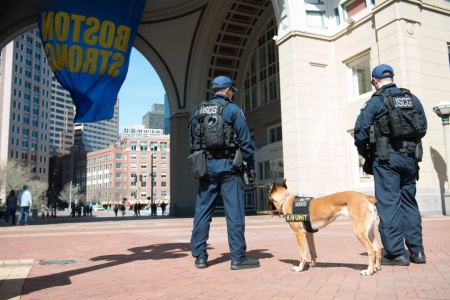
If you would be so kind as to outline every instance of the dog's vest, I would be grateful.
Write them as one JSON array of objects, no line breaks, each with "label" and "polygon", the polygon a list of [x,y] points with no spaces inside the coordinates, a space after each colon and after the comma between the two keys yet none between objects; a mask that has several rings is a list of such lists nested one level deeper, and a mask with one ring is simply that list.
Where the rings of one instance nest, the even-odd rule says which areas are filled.
[{"label": "dog's vest", "polygon": [[286,214],[284,219],[288,222],[303,222],[305,230],[308,232],[313,233],[318,231],[319,230],[314,230],[311,225],[310,218],[310,211],[309,213],[310,202],[314,199],[311,197],[295,197],[295,198],[292,205],[292,214]]}]

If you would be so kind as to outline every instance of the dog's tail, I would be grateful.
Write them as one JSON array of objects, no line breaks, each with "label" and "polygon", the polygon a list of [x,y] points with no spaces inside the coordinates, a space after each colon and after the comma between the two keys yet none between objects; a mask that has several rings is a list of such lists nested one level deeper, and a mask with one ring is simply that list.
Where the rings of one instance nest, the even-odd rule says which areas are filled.
[{"label": "dog's tail", "polygon": [[376,204],[377,201],[375,197],[368,195],[366,195],[367,200],[371,203],[374,204]]}]

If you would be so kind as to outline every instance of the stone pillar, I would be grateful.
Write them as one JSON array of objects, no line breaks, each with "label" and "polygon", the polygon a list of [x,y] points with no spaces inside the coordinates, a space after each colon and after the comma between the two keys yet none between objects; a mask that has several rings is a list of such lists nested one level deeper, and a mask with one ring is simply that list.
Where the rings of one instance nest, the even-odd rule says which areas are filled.
[{"label": "stone pillar", "polygon": [[171,131],[170,140],[171,138],[171,157],[171,167],[170,178],[171,182],[170,193],[170,216],[194,216],[196,196],[198,187],[198,180],[193,178],[187,161],[187,157],[190,153],[189,148],[188,124],[190,115],[186,113],[172,116],[170,125]]}]

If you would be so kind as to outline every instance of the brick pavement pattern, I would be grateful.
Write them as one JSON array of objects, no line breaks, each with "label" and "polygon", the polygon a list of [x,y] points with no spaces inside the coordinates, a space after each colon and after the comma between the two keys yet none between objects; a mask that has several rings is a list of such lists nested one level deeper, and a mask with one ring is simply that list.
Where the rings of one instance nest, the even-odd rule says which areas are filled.
[{"label": "brick pavement pattern", "polygon": [[[282,218],[272,218],[268,215],[250,216],[246,217],[246,234],[248,257],[260,258],[261,268],[237,271],[230,270],[229,252],[226,236],[226,223],[223,217],[213,217],[208,246],[210,255],[207,269],[196,269],[188,248],[193,218],[148,217],[112,217],[112,212],[102,212],[91,218],[68,218],[62,215],[57,218],[32,219],[29,226],[0,226],[2,250],[0,258],[0,299],[231,299],[450,299],[450,216],[423,216],[424,243],[427,259],[427,264],[412,264],[407,267],[382,266],[381,270],[372,276],[361,277],[359,272],[367,266],[367,255],[364,248],[354,235],[347,219],[339,219],[314,235],[318,254],[318,266],[299,273],[291,272],[291,267],[298,264],[299,255],[295,235]],[[76,263],[51,264],[72,260]]]}]

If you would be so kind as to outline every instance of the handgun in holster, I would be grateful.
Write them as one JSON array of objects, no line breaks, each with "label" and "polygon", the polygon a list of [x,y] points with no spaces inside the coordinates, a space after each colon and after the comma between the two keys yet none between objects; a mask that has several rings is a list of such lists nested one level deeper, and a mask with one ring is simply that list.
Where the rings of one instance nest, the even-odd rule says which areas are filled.
[{"label": "handgun in holster", "polygon": [[247,164],[243,159],[242,153],[239,148],[238,150],[237,148],[233,161],[233,168],[238,172],[240,176],[239,177],[244,181],[244,185],[246,186],[250,185],[250,183],[248,177],[248,173]]}]

